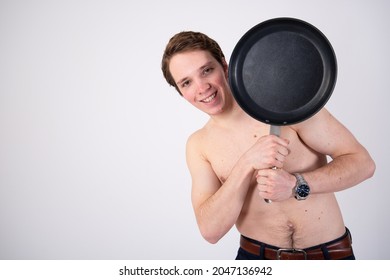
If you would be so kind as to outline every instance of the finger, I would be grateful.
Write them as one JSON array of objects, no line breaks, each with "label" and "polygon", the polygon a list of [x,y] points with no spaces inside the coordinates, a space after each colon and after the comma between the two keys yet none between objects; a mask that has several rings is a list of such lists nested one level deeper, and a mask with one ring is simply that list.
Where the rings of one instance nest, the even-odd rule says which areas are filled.
[{"label": "finger", "polygon": [[269,169],[261,169],[257,171],[256,178],[261,177],[268,177]]},{"label": "finger", "polygon": [[278,153],[275,157],[276,160],[282,163],[284,162],[286,157],[285,156],[285,155]]},{"label": "finger", "polygon": [[258,194],[261,198],[266,199],[266,195],[267,196],[265,192],[259,191]]},{"label": "finger", "polygon": [[[271,195],[270,197],[269,193],[260,191],[259,190],[258,195],[265,200],[272,200],[271,199]],[[269,203],[267,201],[265,202]]]},{"label": "finger", "polygon": [[271,166],[271,169],[279,169],[283,168],[284,160],[284,158],[280,158],[276,157]]},{"label": "finger", "polygon": [[287,147],[282,146],[277,150],[278,154],[285,156],[289,155],[290,151]]},{"label": "finger", "polygon": [[257,185],[257,188],[258,192],[263,193],[267,193],[267,187],[264,185],[259,185],[261,184]]},{"label": "finger", "polygon": [[274,137],[272,139],[278,143],[279,144],[285,147],[287,147],[288,146],[290,142],[289,139],[285,138],[278,137],[278,136],[273,135],[270,137]]},{"label": "finger", "polygon": [[261,177],[257,178],[257,184],[256,186],[257,190],[262,192],[271,193],[273,192],[274,180],[266,177]]},{"label": "finger", "polygon": [[261,196],[266,195],[268,193],[266,187],[267,186],[259,185],[258,184],[257,189],[258,191]]},{"label": "finger", "polygon": [[273,169],[275,168],[270,169],[272,168],[268,169],[263,169],[257,170],[256,178],[261,177],[267,178],[272,177],[274,177],[280,169],[277,168]]},{"label": "finger", "polygon": [[267,178],[262,176],[258,176],[256,179],[257,185],[258,183],[258,189],[260,186],[263,187],[267,185],[266,179],[267,181]]}]

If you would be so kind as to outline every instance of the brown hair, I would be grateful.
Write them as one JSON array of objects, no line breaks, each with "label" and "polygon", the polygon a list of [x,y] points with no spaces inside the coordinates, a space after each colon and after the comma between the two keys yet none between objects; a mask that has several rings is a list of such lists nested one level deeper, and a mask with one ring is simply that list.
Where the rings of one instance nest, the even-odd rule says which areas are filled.
[{"label": "brown hair", "polygon": [[182,52],[196,50],[200,50],[209,51],[214,58],[223,66],[225,58],[223,53],[220,47],[216,41],[210,38],[206,35],[202,33],[198,32],[188,31],[183,31],[173,36],[169,41],[165,49],[162,60],[161,66],[163,74],[166,80],[170,85],[175,87],[177,91],[181,94],[170,72],[169,67],[170,59],[176,54]]}]

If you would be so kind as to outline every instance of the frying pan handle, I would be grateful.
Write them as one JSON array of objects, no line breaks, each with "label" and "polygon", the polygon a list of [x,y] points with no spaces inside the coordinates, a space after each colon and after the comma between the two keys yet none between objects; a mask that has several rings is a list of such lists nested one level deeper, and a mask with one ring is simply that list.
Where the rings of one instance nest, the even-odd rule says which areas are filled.
[{"label": "frying pan handle", "polygon": [[[275,135],[279,137],[280,135],[280,126],[271,125],[270,130],[270,135]],[[272,201],[269,199],[265,199],[263,200],[267,203],[271,203]],[[277,169],[277,167],[272,167],[272,169]]]},{"label": "frying pan handle", "polygon": [[271,125],[270,130],[270,135],[273,135],[280,136],[280,126]]}]

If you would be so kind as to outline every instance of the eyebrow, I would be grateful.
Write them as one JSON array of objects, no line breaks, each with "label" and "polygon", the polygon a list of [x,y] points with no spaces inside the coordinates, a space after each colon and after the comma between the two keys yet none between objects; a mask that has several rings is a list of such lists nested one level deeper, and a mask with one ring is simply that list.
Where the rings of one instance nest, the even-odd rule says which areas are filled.
[{"label": "eyebrow", "polygon": [[[214,63],[210,60],[200,67],[199,68],[198,70],[202,70],[207,67],[213,64]],[[176,85],[178,85],[182,83],[189,78],[187,77],[185,77],[180,80],[176,82]]]}]

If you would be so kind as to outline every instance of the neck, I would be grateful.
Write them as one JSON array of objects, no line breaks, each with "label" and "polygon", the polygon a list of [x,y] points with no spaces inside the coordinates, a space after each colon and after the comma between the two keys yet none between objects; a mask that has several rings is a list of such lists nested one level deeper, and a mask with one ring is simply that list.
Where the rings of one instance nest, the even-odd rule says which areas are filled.
[{"label": "neck", "polygon": [[229,109],[225,110],[225,111],[215,115],[211,115],[210,118],[210,122],[211,122],[219,126],[231,126],[237,123],[242,123],[242,121],[246,120],[251,117],[245,113],[237,103],[235,100],[233,100]]}]

